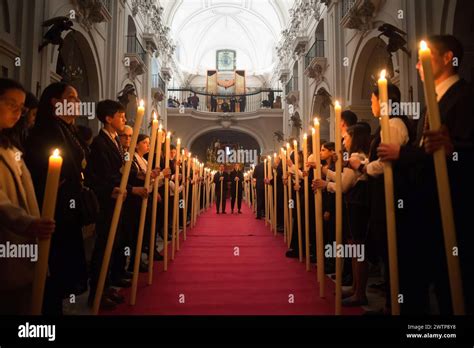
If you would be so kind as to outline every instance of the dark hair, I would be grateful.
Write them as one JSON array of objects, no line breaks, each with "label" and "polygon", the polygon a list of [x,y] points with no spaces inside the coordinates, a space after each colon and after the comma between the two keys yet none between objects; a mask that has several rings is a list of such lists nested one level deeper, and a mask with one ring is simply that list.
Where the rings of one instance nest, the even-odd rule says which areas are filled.
[{"label": "dark hair", "polygon": [[[387,88],[388,95],[388,99],[392,101],[393,102],[400,103],[401,101],[401,93],[398,87],[392,83],[388,83]],[[377,85],[373,90],[373,94],[378,98],[379,98],[379,89]]]},{"label": "dark hair", "polygon": [[145,134],[140,133],[138,136],[137,140],[137,144],[146,139],[150,137],[149,136]]},{"label": "dark hair", "polygon": [[107,116],[112,117],[118,112],[125,112],[125,107],[124,109],[123,105],[116,101],[108,99],[101,101],[97,104],[97,106],[96,115],[99,120],[100,121],[104,124],[106,124],[106,118]]},{"label": "dark hair", "polygon": [[55,114],[54,109],[54,105],[52,105],[51,101],[53,98],[60,99],[67,87],[72,86],[64,82],[55,82],[46,87],[43,92],[40,99],[37,112],[37,116],[35,126],[48,125],[54,118]]},{"label": "dark hair", "polygon": [[25,93],[26,94],[27,93],[23,86],[18,82],[14,80],[6,78],[0,78],[0,96],[4,95],[8,90],[19,90]]},{"label": "dark hair", "polygon": [[349,127],[356,124],[358,120],[358,118],[356,114],[353,111],[349,110],[344,110],[341,114],[341,119],[343,120],[347,127]]},{"label": "dark hair", "polygon": [[441,54],[445,54],[447,52],[451,51],[454,57],[458,59],[458,65],[452,65],[454,72],[456,72],[459,70],[459,66],[463,59],[464,53],[464,49],[461,43],[457,38],[452,35],[434,35],[429,37],[428,42],[438,50]]},{"label": "dark hair", "polygon": [[83,125],[77,125],[76,127],[79,135],[81,139],[85,142],[88,142],[93,136],[93,132],[91,128]]},{"label": "dark hair", "polygon": [[335,151],[335,143],[333,142],[325,142],[321,145],[323,146],[327,149],[331,151]]},{"label": "dark hair", "polygon": [[29,92],[27,92],[26,95],[25,103],[25,107],[29,109],[29,110],[33,109],[38,108],[39,104],[39,102],[35,95],[33,93]]},{"label": "dark hair", "polygon": [[[12,129],[4,129],[0,131],[0,147],[7,148],[13,146],[19,147],[18,141],[16,136],[16,132]],[[12,90],[19,90],[25,93],[27,93],[23,86],[18,82],[14,80],[5,78],[0,78],[0,96],[3,96],[7,91]]]},{"label": "dark hair", "polygon": [[348,135],[350,135],[352,139],[350,149],[348,149],[350,155],[355,152],[362,152],[368,154],[370,146],[370,125],[368,129],[368,127],[361,123],[359,123],[349,127],[347,130]]}]

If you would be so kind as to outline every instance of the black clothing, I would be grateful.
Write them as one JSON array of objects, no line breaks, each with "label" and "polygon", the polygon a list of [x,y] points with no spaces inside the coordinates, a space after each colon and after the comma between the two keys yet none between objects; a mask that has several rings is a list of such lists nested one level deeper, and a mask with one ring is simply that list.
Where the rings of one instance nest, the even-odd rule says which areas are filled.
[{"label": "black clothing", "polygon": [[242,198],[243,184],[244,177],[242,171],[238,171],[234,170],[230,173],[231,191],[231,208],[232,212],[234,210],[236,195],[236,183],[235,178],[238,177],[239,179],[237,186],[237,203],[238,211],[242,210],[241,209]]},{"label": "black clothing", "polygon": [[[222,174],[220,172],[216,172],[212,181],[216,184],[215,189],[216,201],[216,205],[217,213],[219,213],[219,209],[221,206],[221,212],[225,212],[226,199],[227,191],[227,184],[229,180],[229,174],[224,171]],[[222,206],[221,203],[221,183],[220,178],[223,177],[222,188]]]}]

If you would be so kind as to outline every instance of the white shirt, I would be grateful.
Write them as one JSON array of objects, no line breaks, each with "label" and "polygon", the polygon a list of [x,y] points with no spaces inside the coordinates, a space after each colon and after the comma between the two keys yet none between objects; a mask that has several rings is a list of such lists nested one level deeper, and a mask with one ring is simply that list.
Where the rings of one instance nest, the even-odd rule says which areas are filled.
[{"label": "white shirt", "polygon": [[454,74],[442,82],[435,86],[437,98],[438,103],[447,91],[448,91],[450,87],[460,80],[460,78],[458,74]]},{"label": "white shirt", "polygon": [[[355,171],[349,167],[344,167],[342,173],[341,178],[341,182],[342,192],[345,193],[350,189],[355,186],[356,183],[360,180],[367,180],[367,175],[359,171]],[[336,192],[335,171],[329,170],[327,172],[326,179],[330,181],[327,186],[327,190],[334,193]],[[357,156],[361,158],[361,163],[366,164],[368,160],[366,155],[362,153],[352,153],[351,156]]]},{"label": "white shirt", "polygon": [[[389,119],[390,131],[390,142],[394,144],[403,145],[408,144],[409,138],[408,131],[404,122],[398,117],[393,118]],[[373,177],[376,177],[383,174],[383,163],[378,159],[369,163],[366,168],[367,174]]]}]

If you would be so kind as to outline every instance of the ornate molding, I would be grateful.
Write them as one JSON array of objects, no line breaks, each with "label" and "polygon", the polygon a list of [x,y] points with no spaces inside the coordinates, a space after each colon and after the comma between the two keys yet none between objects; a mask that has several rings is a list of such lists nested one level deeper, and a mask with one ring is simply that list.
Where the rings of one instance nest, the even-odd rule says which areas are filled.
[{"label": "ornate molding", "polygon": [[319,83],[322,79],[327,67],[327,58],[323,57],[314,57],[306,69],[304,73],[304,74],[310,78],[315,79]]},{"label": "ornate molding", "polygon": [[373,21],[376,8],[375,4],[370,0],[358,0],[350,9],[347,14],[343,17],[341,21],[341,25],[345,28],[350,29],[354,29],[363,32],[373,29]]},{"label": "ornate molding", "polygon": [[95,24],[110,20],[111,16],[105,5],[103,1],[97,0],[73,0],[73,4],[77,13],[77,18],[78,22],[84,26],[89,32]]}]

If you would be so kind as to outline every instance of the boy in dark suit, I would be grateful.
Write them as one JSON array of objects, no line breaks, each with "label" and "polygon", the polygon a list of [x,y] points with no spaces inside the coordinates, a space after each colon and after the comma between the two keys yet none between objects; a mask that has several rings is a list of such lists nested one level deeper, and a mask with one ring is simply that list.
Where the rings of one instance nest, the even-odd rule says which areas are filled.
[{"label": "boy in dark suit", "polygon": [[[91,144],[91,154],[86,169],[86,178],[87,182],[97,195],[100,207],[100,213],[96,225],[96,239],[91,261],[90,272],[90,282],[89,305],[92,305],[94,298],[104,254],[116,199],[120,192],[119,188],[122,175],[121,173],[124,162],[124,152],[117,134],[124,130],[126,120],[125,115],[125,110],[121,104],[112,100],[104,100],[97,104],[97,116],[104,126]],[[125,287],[130,286],[130,281],[123,278],[124,269],[120,267],[121,262],[117,262],[118,253],[124,253],[124,249],[119,251],[114,250],[110,266],[111,274],[107,276],[104,295],[101,301],[101,309],[114,309],[117,303],[123,302],[123,297],[111,289],[106,288],[111,285]],[[141,188],[127,185],[127,193],[140,194]],[[121,239],[120,222],[115,239]],[[117,240],[113,245],[118,245]]]},{"label": "boy in dark suit", "polygon": [[[222,214],[225,214],[226,197],[227,191],[227,183],[229,180],[229,175],[224,170],[224,164],[220,164],[219,169],[219,171],[215,173],[213,180],[213,181],[216,185],[215,188],[216,200],[216,204],[217,214],[219,214],[219,208],[221,207]],[[222,207],[221,204],[221,184],[222,186]]]},{"label": "boy in dark suit", "polygon": [[[409,196],[404,199],[404,209],[408,209],[411,218],[405,229],[397,230],[399,237],[400,291],[404,296],[404,303],[401,307],[402,313],[417,314],[425,314],[428,306],[428,289],[431,283],[435,283],[435,288],[441,314],[451,314],[452,310],[438,196],[432,153],[443,146],[446,150],[448,169],[463,285],[466,313],[471,315],[474,309],[473,264],[473,253],[467,249],[474,244],[470,216],[470,205],[465,203],[470,201],[473,185],[470,168],[474,159],[474,93],[472,87],[457,74],[463,55],[463,48],[459,41],[451,35],[437,35],[429,38],[428,43],[432,53],[432,62],[435,85],[442,126],[440,130],[429,130],[428,117],[424,114],[419,121],[416,142],[411,146],[401,146],[393,144],[381,144],[378,149],[379,158],[392,161],[413,178]],[[423,73],[419,62],[417,67],[423,80]]]}]

